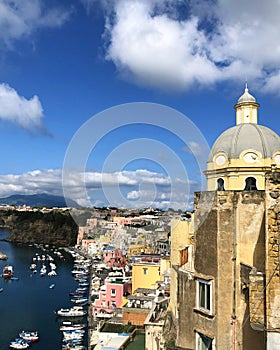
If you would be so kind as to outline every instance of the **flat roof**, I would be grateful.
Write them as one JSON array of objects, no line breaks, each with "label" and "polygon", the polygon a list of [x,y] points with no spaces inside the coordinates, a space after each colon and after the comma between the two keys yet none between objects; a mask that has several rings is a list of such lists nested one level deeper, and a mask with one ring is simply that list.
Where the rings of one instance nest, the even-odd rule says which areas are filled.
[{"label": "flat roof", "polygon": [[98,335],[98,342],[93,349],[98,350],[117,350],[121,348],[128,340],[130,335],[127,333],[118,333],[100,332]]}]

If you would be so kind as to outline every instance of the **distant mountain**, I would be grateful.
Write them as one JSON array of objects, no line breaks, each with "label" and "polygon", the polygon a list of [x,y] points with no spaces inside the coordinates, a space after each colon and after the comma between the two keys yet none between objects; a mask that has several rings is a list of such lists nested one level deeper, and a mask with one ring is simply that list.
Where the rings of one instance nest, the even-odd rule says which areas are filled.
[{"label": "distant mountain", "polygon": [[0,205],[6,204],[7,205],[11,205],[20,206],[25,205],[33,207],[67,207],[69,206],[74,208],[78,208],[80,207],[78,203],[73,200],[69,199],[67,199],[67,204],[64,197],[63,196],[59,196],[51,195],[44,193],[41,194],[27,195],[19,195],[21,194],[12,195],[8,197],[4,198],[0,198]]}]

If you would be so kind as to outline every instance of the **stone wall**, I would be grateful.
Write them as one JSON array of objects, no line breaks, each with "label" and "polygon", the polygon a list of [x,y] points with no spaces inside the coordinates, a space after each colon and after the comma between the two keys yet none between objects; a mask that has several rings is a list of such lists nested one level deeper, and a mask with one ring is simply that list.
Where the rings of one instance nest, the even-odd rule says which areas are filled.
[{"label": "stone wall", "polygon": [[264,330],[265,322],[265,301],[264,292],[265,288],[264,287],[265,279],[263,273],[259,272],[255,268],[250,272],[249,279],[250,283],[249,284],[249,299],[250,319],[250,323],[253,329],[260,330]]},{"label": "stone wall", "polygon": [[266,262],[266,317],[267,339],[268,345],[270,350],[275,350],[280,348],[280,278],[279,261],[280,257],[279,255],[280,233],[280,173],[276,172],[266,174],[266,201],[267,205],[266,212],[266,230],[267,234],[266,239],[266,249],[267,253]]}]

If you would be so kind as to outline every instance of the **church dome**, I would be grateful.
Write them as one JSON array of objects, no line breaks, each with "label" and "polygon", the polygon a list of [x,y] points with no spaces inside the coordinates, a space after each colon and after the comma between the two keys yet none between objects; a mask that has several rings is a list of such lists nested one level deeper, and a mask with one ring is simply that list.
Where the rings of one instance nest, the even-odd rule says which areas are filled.
[{"label": "church dome", "polygon": [[258,111],[259,105],[254,97],[248,91],[247,83],[244,92],[239,98],[237,103],[234,107],[236,111],[236,125],[224,131],[217,139],[212,148],[208,159],[207,170],[204,172],[207,178],[208,190],[246,190],[264,190],[266,185],[265,182],[265,174],[272,169],[280,169],[280,137],[273,131],[267,127],[258,124]]},{"label": "church dome", "polygon": [[241,153],[246,150],[250,149],[259,152],[262,156],[262,158],[271,158],[276,151],[280,152],[280,137],[273,131],[267,127],[252,123],[248,123],[246,124],[240,124],[230,128],[223,132],[218,138],[214,144],[210,153],[209,161],[212,161],[214,156],[220,152],[226,153],[229,159],[238,159]]}]

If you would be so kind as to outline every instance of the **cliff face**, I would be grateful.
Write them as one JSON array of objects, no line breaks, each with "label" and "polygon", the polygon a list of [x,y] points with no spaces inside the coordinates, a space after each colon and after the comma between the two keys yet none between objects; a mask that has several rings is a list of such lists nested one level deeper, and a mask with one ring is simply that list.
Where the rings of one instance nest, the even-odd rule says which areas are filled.
[{"label": "cliff face", "polygon": [[47,244],[61,246],[72,246],[76,244],[76,242],[78,231],[78,227],[69,212],[63,212],[53,211],[48,213],[36,212],[23,212],[15,210],[9,210],[5,211],[0,211],[0,225],[6,229],[10,234],[7,240],[11,242],[30,243]]}]

